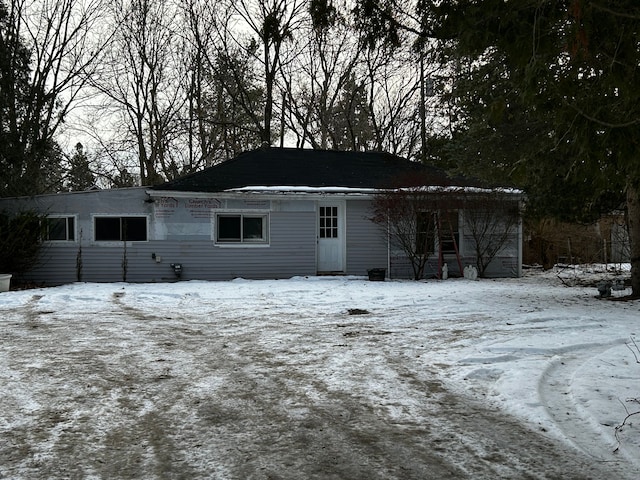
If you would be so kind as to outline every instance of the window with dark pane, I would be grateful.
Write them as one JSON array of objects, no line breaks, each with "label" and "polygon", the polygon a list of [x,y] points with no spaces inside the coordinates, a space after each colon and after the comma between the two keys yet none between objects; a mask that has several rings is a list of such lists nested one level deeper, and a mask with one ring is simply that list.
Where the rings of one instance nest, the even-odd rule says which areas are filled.
[{"label": "window with dark pane", "polygon": [[264,236],[263,233],[263,217],[254,217],[244,216],[242,226],[243,224],[242,235],[243,240],[262,240]]},{"label": "window with dark pane", "polygon": [[75,226],[74,217],[51,217],[46,219],[44,233],[45,240],[52,241],[75,241]]},{"label": "window with dark pane", "polygon": [[262,214],[258,215],[244,214],[218,214],[216,218],[216,241],[222,243],[226,242],[231,243],[267,243],[267,215]]},{"label": "window with dark pane", "polygon": [[147,232],[146,217],[122,217],[122,240],[131,241],[147,241]]},{"label": "window with dark pane", "polygon": [[121,241],[121,221],[120,217],[95,217],[94,224],[94,236],[96,241]]},{"label": "window with dark pane", "polygon": [[67,240],[71,241],[75,241],[75,218],[73,217],[68,217],[66,218],[67,222]]},{"label": "window with dark pane", "polygon": [[94,217],[94,239],[97,241],[147,241],[147,217]]},{"label": "window with dark pane", "polygon": [[228,216],[221,215],[217,217],[217,240],[221,242],[237,242],[241,241],[241,219],[240,215]]}]

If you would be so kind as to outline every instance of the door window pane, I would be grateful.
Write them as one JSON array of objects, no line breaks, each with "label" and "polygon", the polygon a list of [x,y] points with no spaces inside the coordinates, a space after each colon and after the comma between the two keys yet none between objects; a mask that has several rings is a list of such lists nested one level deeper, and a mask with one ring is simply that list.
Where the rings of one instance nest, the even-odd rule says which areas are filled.
[{"label": "door window pane", "polygon": [[338,238],[338,207],[319,207],[319,238]]}]

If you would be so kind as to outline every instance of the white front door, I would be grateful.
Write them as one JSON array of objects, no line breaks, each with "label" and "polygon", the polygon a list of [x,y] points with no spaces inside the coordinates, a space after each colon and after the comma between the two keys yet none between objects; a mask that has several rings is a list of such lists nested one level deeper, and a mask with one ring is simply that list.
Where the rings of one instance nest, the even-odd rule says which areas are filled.
[{"label": "white front door", "polygon": [[344,213],[344,203],[318,203],[318,226],[317,271],[320,273],[328,273],[333,272],[337,273],[344,272],[345,268],[344,263],[345,240]]}]

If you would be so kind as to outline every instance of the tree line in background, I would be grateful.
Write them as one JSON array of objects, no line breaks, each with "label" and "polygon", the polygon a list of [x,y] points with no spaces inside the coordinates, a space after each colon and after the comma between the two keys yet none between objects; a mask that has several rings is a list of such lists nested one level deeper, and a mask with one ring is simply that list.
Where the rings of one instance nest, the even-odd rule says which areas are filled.
[{"label": "tree line in background", "polygon": [[410,7],[419,24],[407,23],[400,0],[359,0],[357,11],[362,29],[370,40],[390,45],[397,44],[402,33],[410,30],[433,49],[444,76],[440,93],[449,114],[448,134],[439,152],[439,161],[450,170],[478,176],[490,182],[514,185],[523,188],[527,195],[527,214],[531,217],[556,217],[563,220],[589,222],[617,209],[625,212],[630,242],[631,280],[634,296],[640,296],[640,109],[640,6],[636,0],[483,0],[459,0],[455,1],[419,0]]},{"label": "tree line in background", "polygon": [[83,189],[96,183],[102,186],[150,185],[235,157],[240,152],[266,145],[353,150],[382,150],[412,158],[420,158],[427,138],[446,129],[446,121],[435,111],[436,97],[425,98],[425,83],[439,68],[433,60],[434,51],[416,49],[416,36],[405,32],[406,42],[390,46],[369,42],[353,13],[355,5],[318,0],[0,0],[0,134],[2,138],[0,192],[3,196]]},{"label": "tree line in background", "polygon": [[584,222],[617,208],[624,208],[630,229],[633,291],[640,295],[640,45],[640,7],[635,0],[458,0],[452,3],[433,0],[101,0],[0,0],[0,195],[17,195],[81,188],[92,182],[110,186],[157,183],[230,158],[243,151],[265,145],[357,150],[382,150],[446,167],[453,171],[523,188],[528,194],[528,212]]}]

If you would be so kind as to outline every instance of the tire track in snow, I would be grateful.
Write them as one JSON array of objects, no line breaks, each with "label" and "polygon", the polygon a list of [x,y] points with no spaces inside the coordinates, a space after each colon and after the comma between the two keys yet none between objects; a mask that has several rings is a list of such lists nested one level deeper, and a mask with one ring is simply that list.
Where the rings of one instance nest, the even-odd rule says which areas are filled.
[{"label": "tire track in snow", "polygon": [[615,440],[613,436],[613,426],[606,426],[599,424],[595,418],[582,406],[574,391],[575,381],[581,367],[589,360],[602,354],[608,350],[616,347],[624,343],[624,339],[615,342],[598,345],[584,345],[563,354],[550,364],[539,380],[538,391],[544,410],[559,434],[565,437],[574,447],[597,460],[605,462],[615,461],[615,457],[603,458],[601,453],[603,444],[607,444],[607,450],[611,452],[615,449]]}]

